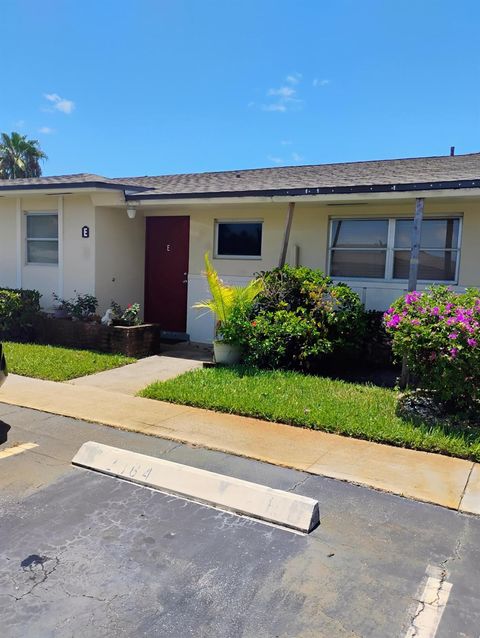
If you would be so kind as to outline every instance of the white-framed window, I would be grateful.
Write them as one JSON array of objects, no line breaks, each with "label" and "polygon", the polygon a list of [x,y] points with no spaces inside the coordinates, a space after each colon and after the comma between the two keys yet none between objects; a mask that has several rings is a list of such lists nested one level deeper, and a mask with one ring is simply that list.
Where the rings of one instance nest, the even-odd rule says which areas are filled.
[{"label": "white-framed window", "polygon": [[[372,279],[392,281],[408,281],[413,218],[385,218],[363,219],[343,218],[331,219],[330,224],[329,255],[329,275],[338,279]],[[435,218],[424,218],[421,229],[418,280],[428,282],[441,281],[455,283],[458,279],[461,232],[461,216],[448,216]]]},{"label": "white-framed window", "polygon": [[262,244],[263,222],[258,220],[215,220],[215,236],[214,241],[215,249],[214,254],[215,258],[252,259],[260,259],[262,254]]},{"label": "white-framed window", "polygon": [[58,264],[58,212],[26,212],[26,264]]}]

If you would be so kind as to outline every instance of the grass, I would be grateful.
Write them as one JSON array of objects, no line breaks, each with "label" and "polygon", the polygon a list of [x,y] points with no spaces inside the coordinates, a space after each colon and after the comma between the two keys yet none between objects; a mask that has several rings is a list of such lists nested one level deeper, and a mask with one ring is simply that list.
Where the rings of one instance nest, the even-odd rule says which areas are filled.
[{"label": "grass", "polygon": [[53,346],[11,342],[3,342],[9,372],[19,375],[55,381],[64,381],[118,367],[135,362],[135,359],[117,354],[106,354],[83,350],[78,350]]},{"label": "grass", "polygon": [[363,384],[350,383],[323,377],[303,375],[295,372],[254,370],[240,366],[231,368],[220,367],[189,372],[169,381],[153,383],[139,394],[144,397],[280,422],[398,446],[438,453],[480,461],[480,428],[465,429],[417,424],[402,419],[395,414],[397,394],[395,390]]}]

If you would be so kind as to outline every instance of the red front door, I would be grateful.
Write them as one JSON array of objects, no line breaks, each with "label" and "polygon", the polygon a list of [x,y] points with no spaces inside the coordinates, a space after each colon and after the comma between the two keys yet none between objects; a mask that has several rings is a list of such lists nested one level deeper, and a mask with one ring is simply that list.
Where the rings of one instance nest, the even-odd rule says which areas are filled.
[{"label": "red front door", "polygon": [[186,333],[187,294],[189,243],[189,216],[170,216],[168,217],[146,217],[146,224],[145,291],[145,321],[155,323],[159,323],[162,330]]}]

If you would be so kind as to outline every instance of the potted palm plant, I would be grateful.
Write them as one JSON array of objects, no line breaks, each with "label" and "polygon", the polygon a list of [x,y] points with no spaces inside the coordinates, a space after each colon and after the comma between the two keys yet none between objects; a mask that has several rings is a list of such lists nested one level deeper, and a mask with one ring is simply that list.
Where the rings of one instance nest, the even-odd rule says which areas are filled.
[{"label": "potted palm plant", "polygon": [[226,285],[221,279],[211,263],[208,252],[205,256],[206,276],[212,299],[201,301],[195,304],[193,308],[204,308],[212,312],[216,320],[214,345],[214,358],[216,363],[231,365],[239,362],[241,357],[241,346],[235,340],[234,331],[225,330],[233,315],[245,311],[251,304],[263,287],[263,282],[260,278],[252,280],[245,286],[234,286]]}]

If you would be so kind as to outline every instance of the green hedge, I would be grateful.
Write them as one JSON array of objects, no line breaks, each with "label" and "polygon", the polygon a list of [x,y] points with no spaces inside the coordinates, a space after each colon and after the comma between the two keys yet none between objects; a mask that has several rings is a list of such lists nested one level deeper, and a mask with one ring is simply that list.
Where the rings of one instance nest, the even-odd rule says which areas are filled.
[{"label": "green hedge", "polygon": [[37,290],[20,289],[0,288],[0,335],[2,338],[21,339],[26,337],[30,334],[32,327],[32,323],[36,314],[40,312],[40,299],[41,295]]},{"label": "green hedge", "polygon": [[325,368],[327,364],[340,358],[349,357],[356,361],[361,353],[367,325],[365,311],[358,295],[345,284],[334,282],[320,270],[285,265],[284,267],[261,273],[262,289],[249,308],[241,308],[222,324],[220,331],[224,339],[242,346],[244,360],[247,365],[263,368],[278,368],[314,371]]}]

